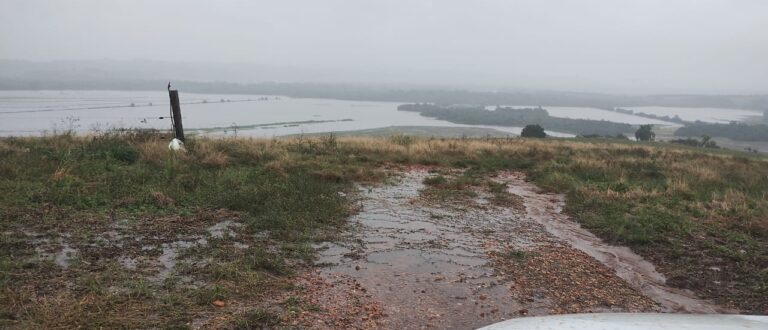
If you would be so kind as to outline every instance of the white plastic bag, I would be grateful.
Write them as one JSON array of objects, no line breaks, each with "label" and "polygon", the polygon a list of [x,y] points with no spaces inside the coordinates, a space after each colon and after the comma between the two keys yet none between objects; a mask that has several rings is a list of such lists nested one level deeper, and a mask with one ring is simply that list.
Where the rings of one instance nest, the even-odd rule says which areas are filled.
[{"label": "white plastic bag", "polygon": [[172,139],[168,146],[169,150],[176,151],[183,150],[181,151],[185,150],[184,146],[184,142],[176,138],[175,138],[173,139]]}]

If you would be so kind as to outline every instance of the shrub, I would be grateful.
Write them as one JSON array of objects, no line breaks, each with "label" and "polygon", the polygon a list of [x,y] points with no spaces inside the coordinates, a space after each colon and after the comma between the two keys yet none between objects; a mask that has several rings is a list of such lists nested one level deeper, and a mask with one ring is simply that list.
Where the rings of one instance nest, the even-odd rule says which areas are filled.
[{"label": "shrub", "polygon": [[544,138],[546,137],[546,132],[545,134],[544,128],[537,124],[532,124],[534,125],[528,125],[524,127],[521,133],[522,138],[523,137]]},{"label": "shrub", "polygon": [[635,133],[636,140],[641,141],[646,141],[644,142],[653,141],[655,138],[655,134],[652,130],[653,125],[649,124],[645,124],[647,125],[641,125]]}]

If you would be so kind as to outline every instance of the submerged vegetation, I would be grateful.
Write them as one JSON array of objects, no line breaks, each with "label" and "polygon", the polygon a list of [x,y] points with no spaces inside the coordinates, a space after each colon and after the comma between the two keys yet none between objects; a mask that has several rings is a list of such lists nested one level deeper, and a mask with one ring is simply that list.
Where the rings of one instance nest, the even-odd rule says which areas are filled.
[{"label": "submerged vegetation", "polygon": [[[152,136],[127,132],[89,137],[0,138],[0,300],[0,324],[4,327],[39,328],[66,327],[185,327],[195,320],[211,327],[266,326],[289,321],[306,306],[290,279],[310,264],[314,254],[310,243],[331,238],[354,208],[349,196],[353,183],[385,182],[388,167],[419,165],[463,169],[463,177],[452,177],[437,173],[424,181],[434,193],[447,189],[452,197],[468,185],[489,184],[489,190],[504,198],[504,187],[482,180],[501,170],[521,170],[541,188],[568,194],[566,211],[605,241],[628,246],[655,263],[673,286],[689,288],[705,298],[752,313],[765,313],[768,308],[768,163],[764,157],[718,150],[681,148],[662,144],[613,143],[596,139],[576,140],[504,138],[468,139],[423,139],[400,136],[390,138],[298,137],[287,139],[189,139],[186,153],[169,153],[166,141]],[[294,308],[273,308],[287,292],[298,298]],[[239,306],[232,310],[216,306],[224,304]]]},{"label": "submerged vegetation", "polygon": [[726,124],[695,122],[680,128],[673,132],[675,136],[693,137],[704,135],[729,138],[738,141],[768,141],[768,125],[764,124],[749,125],[749,124],[733,122]]},{"label": "submerged vegetation", "polygon": [[620,113],[625,114],[652,119],[664,121],[674,123],[685,125],[691,123],[691,122],[686,121],[681,118],[677,115],[672,116],[666,115],[663,116],[659,115],[650,114],[638,111],[636,111],[629,109],[615,108],[610,110]]},{"label": "submerged vegetation", "polygon": [[601,135],[618,135],[633,131],[633,126],[628,124],[611,122],[599,120],[575,119],[555,117],[550,116],[546,110],[541,108],[527,108],[523,109],[499,107],[492,111],[487,110],[483,107],[461,106],[451,106],[447,107],[429,104],[404,104],[399,106],[397,110],[417,112],[424,116],[461,124],[478,125],[516,126],[521,127],[529,125],[539,125],[550,130],[560,132],[567,132],[582,135],[596,134]]},{"label": "submerged vegetation", "polygon": [[695,139],[696,138],[676,139],[670,140],[667,142],[674,144],[678,144],[685,145],[693,147],[697,147],[717,149],[721,148],[712,139],[711,141],[711,137],[705,135],[701,137],[701,140]]}]

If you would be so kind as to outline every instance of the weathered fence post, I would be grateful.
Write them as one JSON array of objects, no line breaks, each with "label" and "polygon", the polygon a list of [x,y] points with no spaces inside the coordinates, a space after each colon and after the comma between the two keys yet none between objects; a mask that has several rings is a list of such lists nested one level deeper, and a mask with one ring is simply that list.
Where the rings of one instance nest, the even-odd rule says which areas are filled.
[{"label": "weathered fence post", "polygon": [[185,141],[183,129],[178,90],[171,90],[169,82],[169,94],[171,107],[172,123],[174,131],[175,138],[180,140],[183,142]]}]

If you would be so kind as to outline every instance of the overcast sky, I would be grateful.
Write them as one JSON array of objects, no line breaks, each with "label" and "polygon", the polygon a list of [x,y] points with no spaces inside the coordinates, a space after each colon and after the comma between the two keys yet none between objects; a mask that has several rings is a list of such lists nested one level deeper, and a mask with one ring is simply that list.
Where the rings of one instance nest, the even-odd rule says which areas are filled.
[{"label": "overcast sky", "polygon": [[33,60],[92,59],[239,62],[301,68],[339,70],[347,80],[393,82],[463,84],[519,88],[634,93],[768,93],[768,0],[534,0],[526,1],[504,0],[333,0],[279,1],[123,0],[0,0],[0,58]]}]

